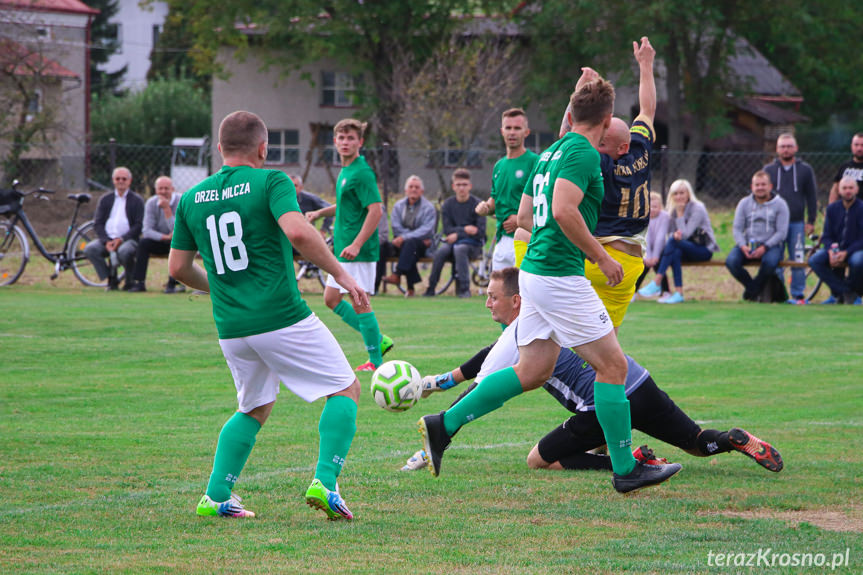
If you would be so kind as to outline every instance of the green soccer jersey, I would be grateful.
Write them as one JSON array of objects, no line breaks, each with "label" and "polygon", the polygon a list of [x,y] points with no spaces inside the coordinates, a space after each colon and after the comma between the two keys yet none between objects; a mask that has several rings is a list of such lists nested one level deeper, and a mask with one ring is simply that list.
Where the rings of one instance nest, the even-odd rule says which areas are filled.
[{"label": "green soccer jersey", "polygon": [[200,252],[208,278],[214,317],[220,339],[226,339],[250,336],[287,327],[309,316],[311,311],[300,295],[293,272],[292,247],[276,221],[280,216],[291,211],[300,212],[293,183],[282,171],[227,166],[184,193],[177,208],[171,246],[175,249]]},{"label": "green soccer jersey", "polygon": [[503,221],[511,215],[517,214],[525,183],[530,175],[539,156],[528,149],[524,154],[516,158],[510,159],[506,157],[500,159],[494,166],[491,190],[491,195],[495,203],[495,216],[497,220],[496,238],[500,239],[502,235],[513,237],[514,233],[506,232],[503,227]]},{"label": "green soccer jersey", "polygon": [[555,181],[559,178],[565,179],[579,187],[584,194],[579,210],[591,233],[596,226],[603,197],[603,182],[600,167],[600,155],[584,136],[571,131],[542,153],[524,189],[524,194],[533,198],[533,226],[531,239],[521,269],[537,275],[554,276],[584,275],[584,253],[567,238],[552,215],[553,192]]},{"label": "green soccer jersey", "polygon": [[349,165],[341,169],[336,182],[336,211],[334,231],[334,251],[339,261],[376,262],[379,258],[379,244],[377,228],[365,242],[354,260],[346,260],[340,257],[341,252],[354,241],[361,229],[368,213],[368,205],[382,201],[378,188],[375,175],[363,156],[359,156]]}]

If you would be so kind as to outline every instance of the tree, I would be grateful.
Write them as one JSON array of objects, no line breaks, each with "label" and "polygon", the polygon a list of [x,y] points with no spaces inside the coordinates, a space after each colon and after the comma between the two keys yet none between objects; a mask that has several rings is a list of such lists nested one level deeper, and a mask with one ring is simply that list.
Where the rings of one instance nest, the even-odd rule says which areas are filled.
[{"label": "tree", "polygon": [[8,183],[20,176],[22,171],[22,157],[36,146],[50,150],[62,127],[59,122],[62,85],[63,77],[72,77],[72,74],[44,55],[44,47],[34,35],[32,27],[25,24],[6,21],[0,35],[0,108],[6,112],[0,115],[0,142],[9,143],[3,148],[0,164],[4,178]]},{"label": "tree", "polygon": [[[202,0],[190,4],[182,0],[168,0],[172,8],[186,10],[192,26],[193,56],[198,72],[219,72],[217,56],[221,46],[235,47],[237,57],[242,58],[253,44],[261,54],[269,56],[268,63],[292,71],[304,64],[328,57],[345,63],[366,80],[360,102],[375,131],[367,138],[370,145],[388,143],[395,147],[399,136],[397,128],[403,111],[401,101],[394,94],[430,56],[433,49],[447,39],[472,14],[491,14],[505,3],[499,0],[416,0],[412,2],[379,0],[330,0],[324,3],[308,0],[238,0],[228,3],[215,0]],[[384,175],[392,189],[397,189],[399,176],[397,168]],[[410,61],[416,68],[399,70],[398,63]]]},{"label": "tree", "polygon": [[99,14],[94,17],[90,29],[91,40],[90,53],[90,88],[92,94],[121,93],[120,86],[127,69],[127,65],[111,74],[100,69],[120,47],[117,37],[117,24],[109,21],[118,13],[118,5],[117,0],[88,0],[87,5],[98,10]]},{"label": "tree", "polygon": [[193,79],[196,86],[209,93],[211,89],[212,74],[208,72],[197,73],[195,64],[190,53],[192,48],[191,25],[186,10],[181,10],[171,7],[161,32],[152,50],[150,58],[151,64],[147,74],[147,79],[187,77]]},{"label": "tree", "polygon": [[[443,43],[426,62],[413,75],[409,83],[394,94],[403,110],[399,130],[402,141],[410,146],[426,151],[438,177],[442,200],[448,193],[449,188],[443,167],[452,168],[443,159],[441,150],[455,144],[465,150],[460,156],[459,166],[463,166],[470,156],[468,150],[490,139],[497,141],[496,129],[502,111],[511,106],[512,99],[520,95],[524,69],[524,58],[517,43],[506,41],[500,37],[487,35],[478,37],[462,38],[454,37]],[[411,67],[410,62],[396,68]]]}]

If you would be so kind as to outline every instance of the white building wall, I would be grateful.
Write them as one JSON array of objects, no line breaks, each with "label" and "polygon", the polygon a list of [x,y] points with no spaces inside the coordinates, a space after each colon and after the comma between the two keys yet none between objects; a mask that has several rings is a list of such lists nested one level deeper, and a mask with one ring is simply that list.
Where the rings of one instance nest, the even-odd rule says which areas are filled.
[{"label": "white building wall", "polygon": [[137,91],[146,87],[147,82],[146,78],[150,65],[150,57],[153,46],[153,26],[162,27],[168,14],[168,7],[166,2],[153,1],[146,9],[139,6],[139,0],[119,0],[117,13],[110,22],[119,24],[120,28],[119,32],[121,49],[118,53],[113,54],[104,67],[105,71],[111,73],[121,69],[124,65],[128,65],[122,87]]}]

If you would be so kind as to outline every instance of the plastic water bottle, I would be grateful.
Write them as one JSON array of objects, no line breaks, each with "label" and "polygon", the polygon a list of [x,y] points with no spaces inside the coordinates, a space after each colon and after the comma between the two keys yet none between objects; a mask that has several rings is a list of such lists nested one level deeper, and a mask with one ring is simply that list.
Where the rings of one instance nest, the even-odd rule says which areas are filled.
[{"label": "plastic water bottle", "polygon": [[795,261],[802,263],[804,260],[804,251],[802,239],[802,236],[798,235],[795,246]]}]

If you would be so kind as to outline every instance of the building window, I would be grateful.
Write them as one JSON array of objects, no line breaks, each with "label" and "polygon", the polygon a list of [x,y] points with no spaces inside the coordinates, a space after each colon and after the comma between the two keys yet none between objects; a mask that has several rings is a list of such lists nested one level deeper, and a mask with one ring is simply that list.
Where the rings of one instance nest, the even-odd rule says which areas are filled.
[{"label": "building window", "polygon": [[299,130],[269,130],[267,164],[285,165],[292,164],[294,165],[299,164],[300,153],[299,146]]},{"label": "building window", "polygon": [[152,27],[152,47],[155,48],[158,44],[159,39],[162,31],[162,26],[158,24],[154,24]]},{"label": "building window", "polygon": [[26,119],[27,123],[33,121],[38,114],[42,112],[42,93],[40,89],[36,89],[30,96],[27,104]]},{"label": "building window", "polygon": [[552,145],[557,139],[552,132],[532,132],[525,141],[525,146],[529,149],[537,153],[540,153]]},{"label": "building window", "polygon": [[431,151],[428,164],[428,168],[451,168],[464,167],[472,169],[481,169],[483,164],[481,146],[477,145],[468,147],[460,146],[455,143],[450,143],[446,148]]},{"label": "building window", "polygon": [[360,86],[362,78],[345,72],[322,71],[321,92],[321,106],[332,107],[353,107],[357,106]]},{"label": "building window", "polygon": [[51,30],[47,27],[41,26],[36,28],[35,33],[36,31],[36,36],[40,39],[48,40],[51,39]]},{"label": "building window", "polygon": [[334,132],[332,127],[326,128],[318,128],[317,137],[317,147],[315,155],[315,165],[340,165],[340,159],[334,145]]}]

